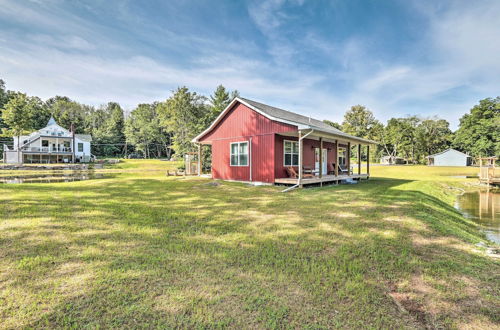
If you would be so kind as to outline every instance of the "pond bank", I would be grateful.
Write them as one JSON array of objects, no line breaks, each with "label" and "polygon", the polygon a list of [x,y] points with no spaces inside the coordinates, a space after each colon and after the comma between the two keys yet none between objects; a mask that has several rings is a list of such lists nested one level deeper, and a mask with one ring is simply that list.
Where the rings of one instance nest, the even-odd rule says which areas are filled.
[{"label": "pond bank", "polygon": [[13,164],[4,165],[6,164],[0,165],[0,170],[9,170],[30,171],[35,171],[58,170],[80,170],[99,169],[103,169],[103,164],[95,164],[62,164],[40,165]]}]

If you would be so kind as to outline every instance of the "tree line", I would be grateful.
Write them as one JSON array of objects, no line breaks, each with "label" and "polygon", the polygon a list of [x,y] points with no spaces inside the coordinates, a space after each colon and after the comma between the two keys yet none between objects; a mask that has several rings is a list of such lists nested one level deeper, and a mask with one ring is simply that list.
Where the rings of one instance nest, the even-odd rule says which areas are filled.
[{"label": "tree line", "polygon": [[[4,143],[13,143],[9,137],[25,134],[44,127],[51,115],[62,126],[66,128],[74,127],[76,133],[92,134],[92,151],[94,155],[104,157],[121,157],[132,156],[152,158],[179,156],[195,149],[190,140],[209,126],[239,92],[230,91],[221,85],[208,97],[195,93],[186,87],[178,87],[166,100],[147,104],[140,104],[127,115],[117,102],[109,102],[98,107],[83,104],[64,96],[56,96],[44,101],[37,97],[6,89],[4,81],[0,79],[0,147]],[[383,156],[403,157],[411,163],[424,163],[426,156],[452,147],[473,156],[500,155],[500,97],[483,99],[461,118],[458,131],[452,132],[447,121],[436,117],[424,118],[417,116],[410,116],[389,119],[385,124],[378,120],[369,109],[361,105],[352,106],[345,114],[341,124],[326,120],[325,122],[347,133],[379,142],[372,156],[374,161]],[[210,157],[208,152],[205,157]]]},{"label": "tree line", "polygon": [[444,150],[451,147],[475,157],[500,155],[500,97],[483,99],[466,114],[461,117],[459,127],[455,132],[451,131],[448,121],[435,117],[426,118],[410,115],[405,117],[389,119],[386,124],[376,119],[372,112],[364,106],[360,105],[352,106],[345,114],[342,124],[325,121],[331,125],[353,135],[373,140],[379,143],[373,156],[375,161],[382,156],[402,157],[410,163],[425,163],[427,156]]},{"label": "tree line", "polygon": [[170,158],[174,155],[180,155],[193,150],[191,139],[206,128],[239,93],[235,91],[229,91],[222,85],[218,86],[212,95],[206,97],[191,91],[186,87],[180,87],[172,93],[170,97],[164,101],[147,104],[140,104],[127,115],[117,102],[109,102],[98,107],[83,104],[64,96],[56,96],[44,101],[35,96],[29,96],[23,93],[6,89],[4,81],[0,79],[0,145],[13,143],[10,137],[26,134],[45,127],[51,115],[63,128],[75,127],[75,133],[92,134],[92,153],[97,156],[112,157]]}]

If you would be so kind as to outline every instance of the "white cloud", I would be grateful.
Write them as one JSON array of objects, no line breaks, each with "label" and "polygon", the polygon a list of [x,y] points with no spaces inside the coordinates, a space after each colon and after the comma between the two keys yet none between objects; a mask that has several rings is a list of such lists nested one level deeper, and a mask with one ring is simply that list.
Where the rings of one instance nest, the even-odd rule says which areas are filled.
[{"label": "white cloud", "polygon": [[[484,1],[471,3],[453,2],[445,9],[441,6],[424,6],[420,1],[414,2],[417,14],[426,17],[428,25],[414,49],[422,52],[428,57],[427,61],[417,62],[413,59],[390,62],[374,57],[366,46],[369,41],[357,36],[335,42],[314,32],[306,32],[303,39],[289,40],[280,32],[298,18],[289,16],[283,10],[285,0],[274,0],[252,3],[247,11],[267,42],[266,52],[273,60],[268,62],[263,56],[252,56],[263,51],[250,42],[245,42],[245,49],[231,40],[206,40],[195,34],[176,34],[142,21],[159,38],[156,42],[165,43],[165,52],[173,45],[185,50],[187,56],[180,61],[158,57],[133,48],[103,32],[102,28],[47,2],[36,4],[39,8],[7,0],[0,0],[0,19],[20,23],[29,22],[39,32],[23,34],[16,31],[2,31],[0,41],[0,73],[10,89],[20,90],[46,98],[56,95],[66,95],[79,101],[96,105],[116,100],[129,109],[140,103],[164,99],[178,86],[184,85],[201,93],[209,93],[219,84],[238,90],[245,96],[315,117],[341,121],[344,111],[354,104],[363,104],[372,109],[377,117],[383,120],[411,113],[426,115],[438,115],[447,119],[456,127],[459,117],[481,98],[495,95],[500,85],[500,44],[497,39],[500,34],[500,1]],[[298,65],[296,57],[306,50],[319,53],[328,61],[315,70]],[[118,10],[122,21],[134,16],[124,3]],[[469,95],[460,95],[450,99],[446,94],[453,89],[463,89]],[[307,5],[299,0],[291,5]],[[148,38],[145,32],[137,32],[143,38]],[[134,17],[135,22],[141,22],[141,17]]]}]

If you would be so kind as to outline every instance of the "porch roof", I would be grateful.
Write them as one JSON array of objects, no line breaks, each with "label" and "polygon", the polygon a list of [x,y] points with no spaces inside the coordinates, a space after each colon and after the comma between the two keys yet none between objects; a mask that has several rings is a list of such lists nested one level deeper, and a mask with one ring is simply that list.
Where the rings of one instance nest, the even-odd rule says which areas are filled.
[{"label": "porch roof", "polygon": [[307,135],[305,139],[314,140],[319,140],[319,138],[322,138],[324,142],[330,142],[335,143],[336,139],[341,143],[346,143],[350,142],[352,146],[360,144],[363,145],[368,145],[377,144],[377,142],[365,139],[354,137],[350,135],[329,131],[328,130],[312,126],[305,128],[300,128],[296,131],[276,133],[283,136],[287,136],[298,137],[300,131],[302,134],[302,136]]}]

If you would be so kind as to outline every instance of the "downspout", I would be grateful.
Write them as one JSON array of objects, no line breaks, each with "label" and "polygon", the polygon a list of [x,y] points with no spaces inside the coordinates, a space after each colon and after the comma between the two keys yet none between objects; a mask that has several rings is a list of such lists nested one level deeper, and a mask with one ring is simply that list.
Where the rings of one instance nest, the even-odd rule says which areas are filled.
[{"label": "downspout", "polygon": [[253,173],[252,166],[252,137],[250,137],[249,142],[249,161],[250,169],[249,167],[250,173],[250,182],[254,181],[253,180],[253,178],[252,171]]}]

